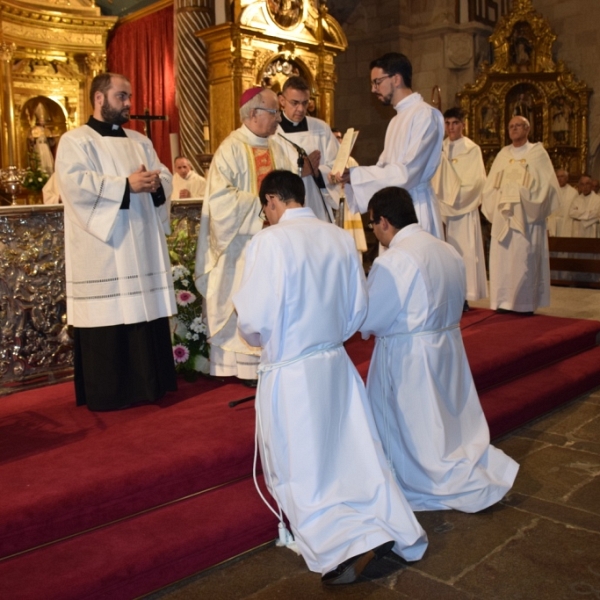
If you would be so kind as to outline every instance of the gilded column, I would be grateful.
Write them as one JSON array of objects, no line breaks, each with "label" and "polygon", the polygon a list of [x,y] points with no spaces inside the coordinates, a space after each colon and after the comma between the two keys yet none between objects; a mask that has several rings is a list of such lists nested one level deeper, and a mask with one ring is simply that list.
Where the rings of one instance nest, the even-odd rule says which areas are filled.
[{"label": "gilded column", "polygon": [[14,108],[12,74],[12,61],[16,48],[15,44],[8,44],[3,41],[0,44],[0,80],[2,83],[2,97],[0,123],[2,130],[2,150],[1,163],[3,168],[10,166],[17,166],[16,134]]},{"label": "gilded column", "polygon": [[89,94],[90,96],[91,83],[95,76],[106,71],[106,53],[102,53],[90,52],[85,56],[86,76],[84,84],[83,105],[83,114],[78,117],[81,123],[87,122],[88,116],[93,113],[93,107],[90,101]]},{"label": "gilded column", "polygon": [[186,156],[198,171],[202,170],[198,160],[198,155],[211,153],[210,141],[204,138],[209,129],[206,125],[209,119],[208,75],[206,49],[204,43],[193,34],[209,27],[214,23],[214,0],[174,0],[175,17],[176,77],[176,94],[180,125],[180,143],[181,153]]}]

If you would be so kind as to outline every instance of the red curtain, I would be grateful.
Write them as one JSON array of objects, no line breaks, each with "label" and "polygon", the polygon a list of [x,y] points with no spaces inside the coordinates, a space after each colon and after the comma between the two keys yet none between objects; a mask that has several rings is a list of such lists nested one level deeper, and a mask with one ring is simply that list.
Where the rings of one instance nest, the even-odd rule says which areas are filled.
[{"label": "red curtain", "polygon": [[[142,115],[147,108],[151,115],[163,115],[169,118],[165,121],[153,121],[151,125],[151,135],[154,146],[160,159],[168,168],[172,170],[172,161],[169,142],[169,133],[179,133],[179,117],[175,102],[174,45],[174,22],[173,7],[169,6],[146,16],[117,26],[107,46],[107,65],[109,71],[125,75],[132,83],[132,105],[131,114]],[[128,126],[144,133],[144,124],[140,121],[130,121]]]}]

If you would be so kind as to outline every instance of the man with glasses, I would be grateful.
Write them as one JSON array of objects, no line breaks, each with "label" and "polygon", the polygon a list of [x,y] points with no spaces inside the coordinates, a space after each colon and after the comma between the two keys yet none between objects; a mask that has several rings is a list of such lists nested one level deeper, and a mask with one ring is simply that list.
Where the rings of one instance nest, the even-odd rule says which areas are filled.
[{"label": "man with glasses", "polygon": [[316,219],[312,209],[303,206],[305,193],[301,178],[287,171],[273,171],[264,178],[259,196],[272,226],[258,233],[249,244],[241,287],[234,297],[240,333],[250,345],[262,347],[259,388],[256,401],[257,429],[262,467],[269,490],[288,519],[297,545],[310,570],[321,573],[324,585],[354,583],[369,563],[393,550],[409,561],[419,560],[427,547],[427,538],[395,482],[385,461],[362,380],[342,345],[359,328],[367,309],[365,277],[350,236],[339,228]]},{"label": "man with glasses", "polygon": [[383,105],[392,105],[397,113],[388,124],[383,151],[375,166],[360,166],[352,168],[340,177],[335,173],[334,180],[352,183],[347,195],[349,207],[355,212],[365,213],[370,199],[375,192],[387,186],[397,186],[405,188],[411,194],[419,222],[424,229],[439,238],[443,238],[442,224],[438,205],[431,183],[440,161],[444,127],[441,112],[423,101],[421,95],[412,91],[412,65],[405,55],[398,53],[387,53],[370,64],[371,90]]},{"label": "man with glasses", "polygon": [[425,232],[418,223],[410,195],[401,188],[389,187],[376,192],[369,204],[369,215],[377,239],[388,250],[374,262],[368,278],[368,313],[360,329],[364,337],[377,336],[367,381],[367,391],[385,452],[405,496],[415,511],[452,509],[470,513],[477,512],[499,501],[511,488],[518,470],[517,463],[490,444],[489,430],[472,377],[459,326],[462,315],[465,284],[465,268],[462,258],[452,246]]},{"label": "man with glasses", "polygon": [[305,151],[306,155],[303,160],[301,174],[297,166],[295,172],[301,175],[307,192],[306,202],[318,218],[327,222],[333,222],[332,208],[337,208],[339,202],[340,186],[330,182],[328,177],[336,157],[339,146],[330,128],[324,121],[307,115],[310,98],[310,87],[302,77],[292,76],[285,81],[279,99],[282,115],[277,138],[293,163],[298,163],[300,148]]},{"label": "man with glasses", "polygon": [[490,170],[483,192],[482,213],[492,223],[489,260],[490,307],[501,312],[514,312],[530,316],[538,307],[550,306],[550,279],[549,256],[546,223],[547,217],[559,207],[559,187],[553,165],[541,142],[533,143],[527,141],[531,125],[524,116],[515,116],[510,119],[508,131],[512,144],[506,146],[498,153]]},{"label": "man with glasses", "polygon": [[221,143],[214,156],[208,173],[197,247],[195,274],[196,287],[205,300],[210,349],[210,374],[217,376],[235,376],[251,387],[256,384],[256,371],[260,350],[249,345],[237,335],[237,318],[231,298],[238,287],[244,265],[245,248],[254,234],[262,229],[264,222],[259,215],[261,209],[258,193],[262,179],[274,168],[294,169],[279,145],[272,140],[281,118],[276,94],[272,90],[254,87],[243,93],[240,103],[241,127],[232,133]]}]

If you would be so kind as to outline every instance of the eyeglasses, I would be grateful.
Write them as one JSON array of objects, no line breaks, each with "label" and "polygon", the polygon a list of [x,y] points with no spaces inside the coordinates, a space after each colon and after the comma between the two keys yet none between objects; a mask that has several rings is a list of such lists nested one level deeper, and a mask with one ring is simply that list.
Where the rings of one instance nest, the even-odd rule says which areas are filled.
[{"label": "eyeglasses", "polygon": [[279,111],[278,109],[271,109],[263,107],[256,107],[255,110],[262,110],[272,115],[276,115],[280,112]]},{"label": "eyeglasses", "polygon": [[267,217],[264,211],[264,207],[265,206],[261,205],[261,208],[258,214],[258,217],[264,222],[268,221],[267,220]]},{"label": "eyeglasses", "polygon": [[384,75],[384,76],[371,80],[371,87],[373,87],[378,88],[379,86],[382,82],[384,80],[387,78],[391,78],[393,76],[389,75]]},{"label": "eyeglasses", "polygon": [[368,221],[367,226],[370,230],[373,230],[374,228],[374,224],[378,224],[380,220],[380,218],[376,219],[373,219]]}]

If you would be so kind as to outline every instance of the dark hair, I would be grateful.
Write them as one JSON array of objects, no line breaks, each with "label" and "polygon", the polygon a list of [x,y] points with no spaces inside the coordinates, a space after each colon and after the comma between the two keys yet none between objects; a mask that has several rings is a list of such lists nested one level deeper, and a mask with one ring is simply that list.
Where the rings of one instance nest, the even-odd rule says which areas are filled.
[{"label": "dark hair", "polygon": [[418,223],[418,221],[411,196],[405,189],[397,187],[386,187],[375,193],[370,200],[368,205],[368,209],[372,214],[372,218],[374,222],[378,222],[381,217],[385,217],[390,223],[394,227],[399,230],[411,224]]},{"label": "dark hair", "polygon": [[453,107],[446,110],[443,114],[444,119],[448,119],[455,118],[462,122],[464,121],[464,112],[461,108],[457,107]]},{"label": "dark hair", "polygon": [[282,92],[284,92],[288,89],[293,89],[303,91],[308,91],[310,94],[310,88],[308,84],[305,79],[299,76],[290,76],[284,83],[282,88]]},{"label": "dark hair", "polygon": [[129,82],[128,78],[122,75],[113,73],[106,72],[98,75],[94,77],[91,84],[90,91],[90,101],[93,109],[95,101],[95,93],[100,91],[105,97],[111,86],[111,79],[114,77],[123,79]]},{"label": "dark hair", "polygon": [[293,172],[285,170],[274,170],[266,175],[261,184],[259,195],[260,201],[264,207],[268,202],[266,196],[268,194],[278,195],[285,204],[294,201],[304,206],[305,200],[305,191],[304,184],[301,178]]},{"label": "dark hair", "polygon": [[397,74],[401,75],[405,86],[408,88],[412,88],[412,66],[410,61],[404,54],[393,52],[392,53],[388,53],[372,61],[370,65],[370,71],[374,68],[379,68],[389,75],[393,75]]}]

